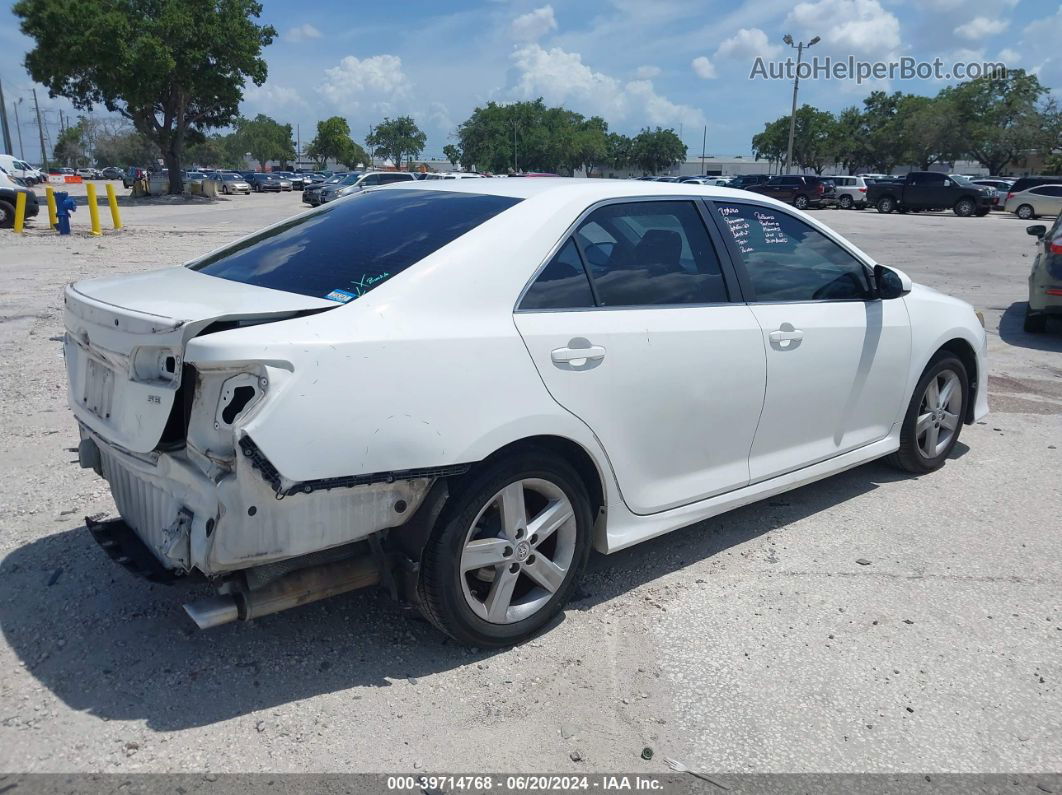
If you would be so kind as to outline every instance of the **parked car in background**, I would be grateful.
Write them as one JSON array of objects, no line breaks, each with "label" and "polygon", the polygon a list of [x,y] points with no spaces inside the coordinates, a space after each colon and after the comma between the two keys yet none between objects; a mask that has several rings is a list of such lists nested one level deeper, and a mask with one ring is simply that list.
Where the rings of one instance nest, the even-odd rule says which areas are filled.
[{"label": "parked car in background", "polygon": [[370,171],[362,174],[352,181],[349,177],[342,182],[335,185],[325,187],[319,194],[319,200],[322,204],[332,200],[368,189],[399,182],[418,182],[413,173],[405,172]]},{"label": "parked car in background", "polygon": [[0,166],[0,228],[11,228],[14,224],[17,195],[24,194],[26,198],[25,218],[31,218],[37,216],[39,212],[39,204],[37,194],[32,188],[17,183],[9,176],[4,168]]},{"label": "parked car in background", "polygon": [[766,182],[746,187],[745,189],[757,193],[782,201],[802,210],[837,205],[837,199],[833,183],[824,178],[806,175],[778,175],[769,178]]},{"label": "parked car in background", "polygon": [[977,178],[970,180],[974,184],[992,189],[993,193],[993,197],[992,208],[1001,210],[1004,208],[1007,196],[1015,181],[999,178],[990,178]]},{"label": "parked car in background", "polygon": [[[321,191],[327,188],[341,183],[351,175],[336,175],[319,182],[306,187],[302,190],[302,201],[316,207],[321,204],[320,197]],[[354,175],[360,176],[360,172],[350,172]]]},{"label": "parked car in background", "polygon": [[834,183],[838,206],[843,209],[861,209],[867,207],[867,179],[859,176],[841,175],[832,175],[827,178]]},{"label": "parked car in background", "polygon": [[771,178],[768,174],[747,174],[733,177],[729,183],[728,187],[740,189],[747,189],[753,186],[765,183]]},{"label": "parked car in background", "polygon": [[201,188],[204,182],[211,179],[206,173],[198,171],[188,171],[184,173],[184,182],[186,187],[190,188],[193,186],[197,186]]},{"label": "parked car in background", "polygon": [[107,180],[118,179],[122,179],[124,172],[120,168],[113,166],[104,167],[100,172],[100,177]]},{"label": "parked car in background", "polygon": [[1062,317],[1062,213],[1060,213],[1050,228],[1044,225],[1035,225],[1027,227],[1027,233],[1037,238],[1036,248],[1037,254],[1032,266],[1029,278],[1029,300],[1024,321],[1024,331],[1032,333],[1043,333],[1046,329],[1047,320],[1051,316]]},{"label": "parked car in background", "polygon": [[[252,172],[251,176],[246,179],[250,185],[253,192],[280,192],[284,190],[281,178],[267,172]],[[290,181],[287,188],[290,190]]]},{"label": "parked car in background", "polygon": [[96,169],[89,167],[81,167],[76,169],[75,174],[85,179],[94,179],[98,177],[98,172]]},{"label": "parked car in background", "polygon": [[1017,193],[1025,191],[1032,187],[1048,184],[1062,184],[1062,175],[1037,175],[1033,176],[1020,177],[1016,179],[1010,189],[1009,193]]},{"label": "parked car in background", "polygon": [[937,172],[910,172],[899,182],[876,181],[867,188],[867,202],[881,213],[933,210],[951,210],[960,217],[985,216],[991,211],[993,189],[972,184],[963,177],[950,176]]},{"label": "parked car in background", "polygon": [[27,185],[33,185],[44,181],[45,175],[39,170],[24,161],[9,154],[0,154],[0,167],[11,177],[19,178],[25,181]]},{"label": "parked car in background", "polygon": [[222,173],[219,178],[220,192],[224,194],[250,194],[251,190],[251,186],[240,174],[234,173]]},{"label": "parked car in background", "polygon": [[1062,212],[1062,180],[1057,184],[1040,184],[1019,192],[1011,191],[1006,200],[1004,210],[1013,213],[1023,220],[1030,220],[1042,215],[1053,216]]}]

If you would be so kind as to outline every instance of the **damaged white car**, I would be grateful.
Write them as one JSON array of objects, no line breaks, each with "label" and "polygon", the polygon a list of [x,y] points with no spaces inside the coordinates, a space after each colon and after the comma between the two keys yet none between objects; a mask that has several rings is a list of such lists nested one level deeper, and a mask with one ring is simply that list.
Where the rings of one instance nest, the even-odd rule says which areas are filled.
[{"label": "damaged white car", "polygon": [[765,197],[709,186],[623,181],[521,179],[415,183],[367,192],[289,219],[182,267],[75,283],[64,293],[69,399],[80,429],[79,461],[108,480],[121,519],[87,523],[95,538],[119,563],[157,581],[211,580],[219,595],[185,605],[200,627],[255,617],[376,583],[414,603],[443,631],[464,642],[485,646],[515,643],[541,629],[563,609],[592,547],[604,554],[885,455],[912,472],[928,472],[944,464],[964,425],[986,414],[985,332],[972,308],[882,266],[809,216]]}]

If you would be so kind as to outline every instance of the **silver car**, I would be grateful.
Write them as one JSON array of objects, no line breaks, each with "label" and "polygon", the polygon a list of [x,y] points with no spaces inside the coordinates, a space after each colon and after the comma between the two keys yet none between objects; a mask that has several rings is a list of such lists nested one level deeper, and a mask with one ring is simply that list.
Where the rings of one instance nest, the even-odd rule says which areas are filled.
[{"label": "silver car", "polygon": [[217,181],[220,183],[220,191],[224,194],[251,194],[251,186],[241,175],[233,173],[223,173]]},{"label": "silver car", "polygon": [[839,175],[826,177],[834,182],[838,201],[838,206],[842,209],[861,209],[867,206],[867,185],[866,178],[862,176]]}]

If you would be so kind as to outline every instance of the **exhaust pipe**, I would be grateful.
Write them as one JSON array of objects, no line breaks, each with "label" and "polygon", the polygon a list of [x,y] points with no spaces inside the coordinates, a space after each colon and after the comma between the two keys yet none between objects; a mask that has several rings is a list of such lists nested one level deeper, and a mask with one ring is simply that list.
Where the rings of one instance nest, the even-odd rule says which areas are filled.
[{"label": "exhaust pipe", "polygon": [[381,577],[379,568],[373,559],[365,557],[343,560],[296,570],[285,574],[257,589],[210,597],[184,605],[184,609],[201,630],[240,620],[249,620],[320,600],[332,596],[378,584]]}]

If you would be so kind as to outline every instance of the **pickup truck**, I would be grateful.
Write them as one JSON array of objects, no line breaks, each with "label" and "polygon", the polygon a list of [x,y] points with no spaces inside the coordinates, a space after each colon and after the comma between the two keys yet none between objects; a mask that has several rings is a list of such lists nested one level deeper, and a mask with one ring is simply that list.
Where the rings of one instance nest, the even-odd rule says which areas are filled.
[{"label": "pickup truck", "polygon": [[963,177],[935,172],[910,172],[900,181],[876,181],[867,186],[867,205],[872,205],[881,213],[951,209],[957,215],[963,217],[988,215],[992,207],[993,193],[991,189],[975,185]]},{"label": "pickup truck", "polygon": [[17,195],[21,193],[26,195],[25,218],[35,217],[39,211],[39,204],[37,194],[31,189],[14,182],[8,175],[4,169],[0,167],[0,229],[11,228],[14,224],[15,210]]}]

